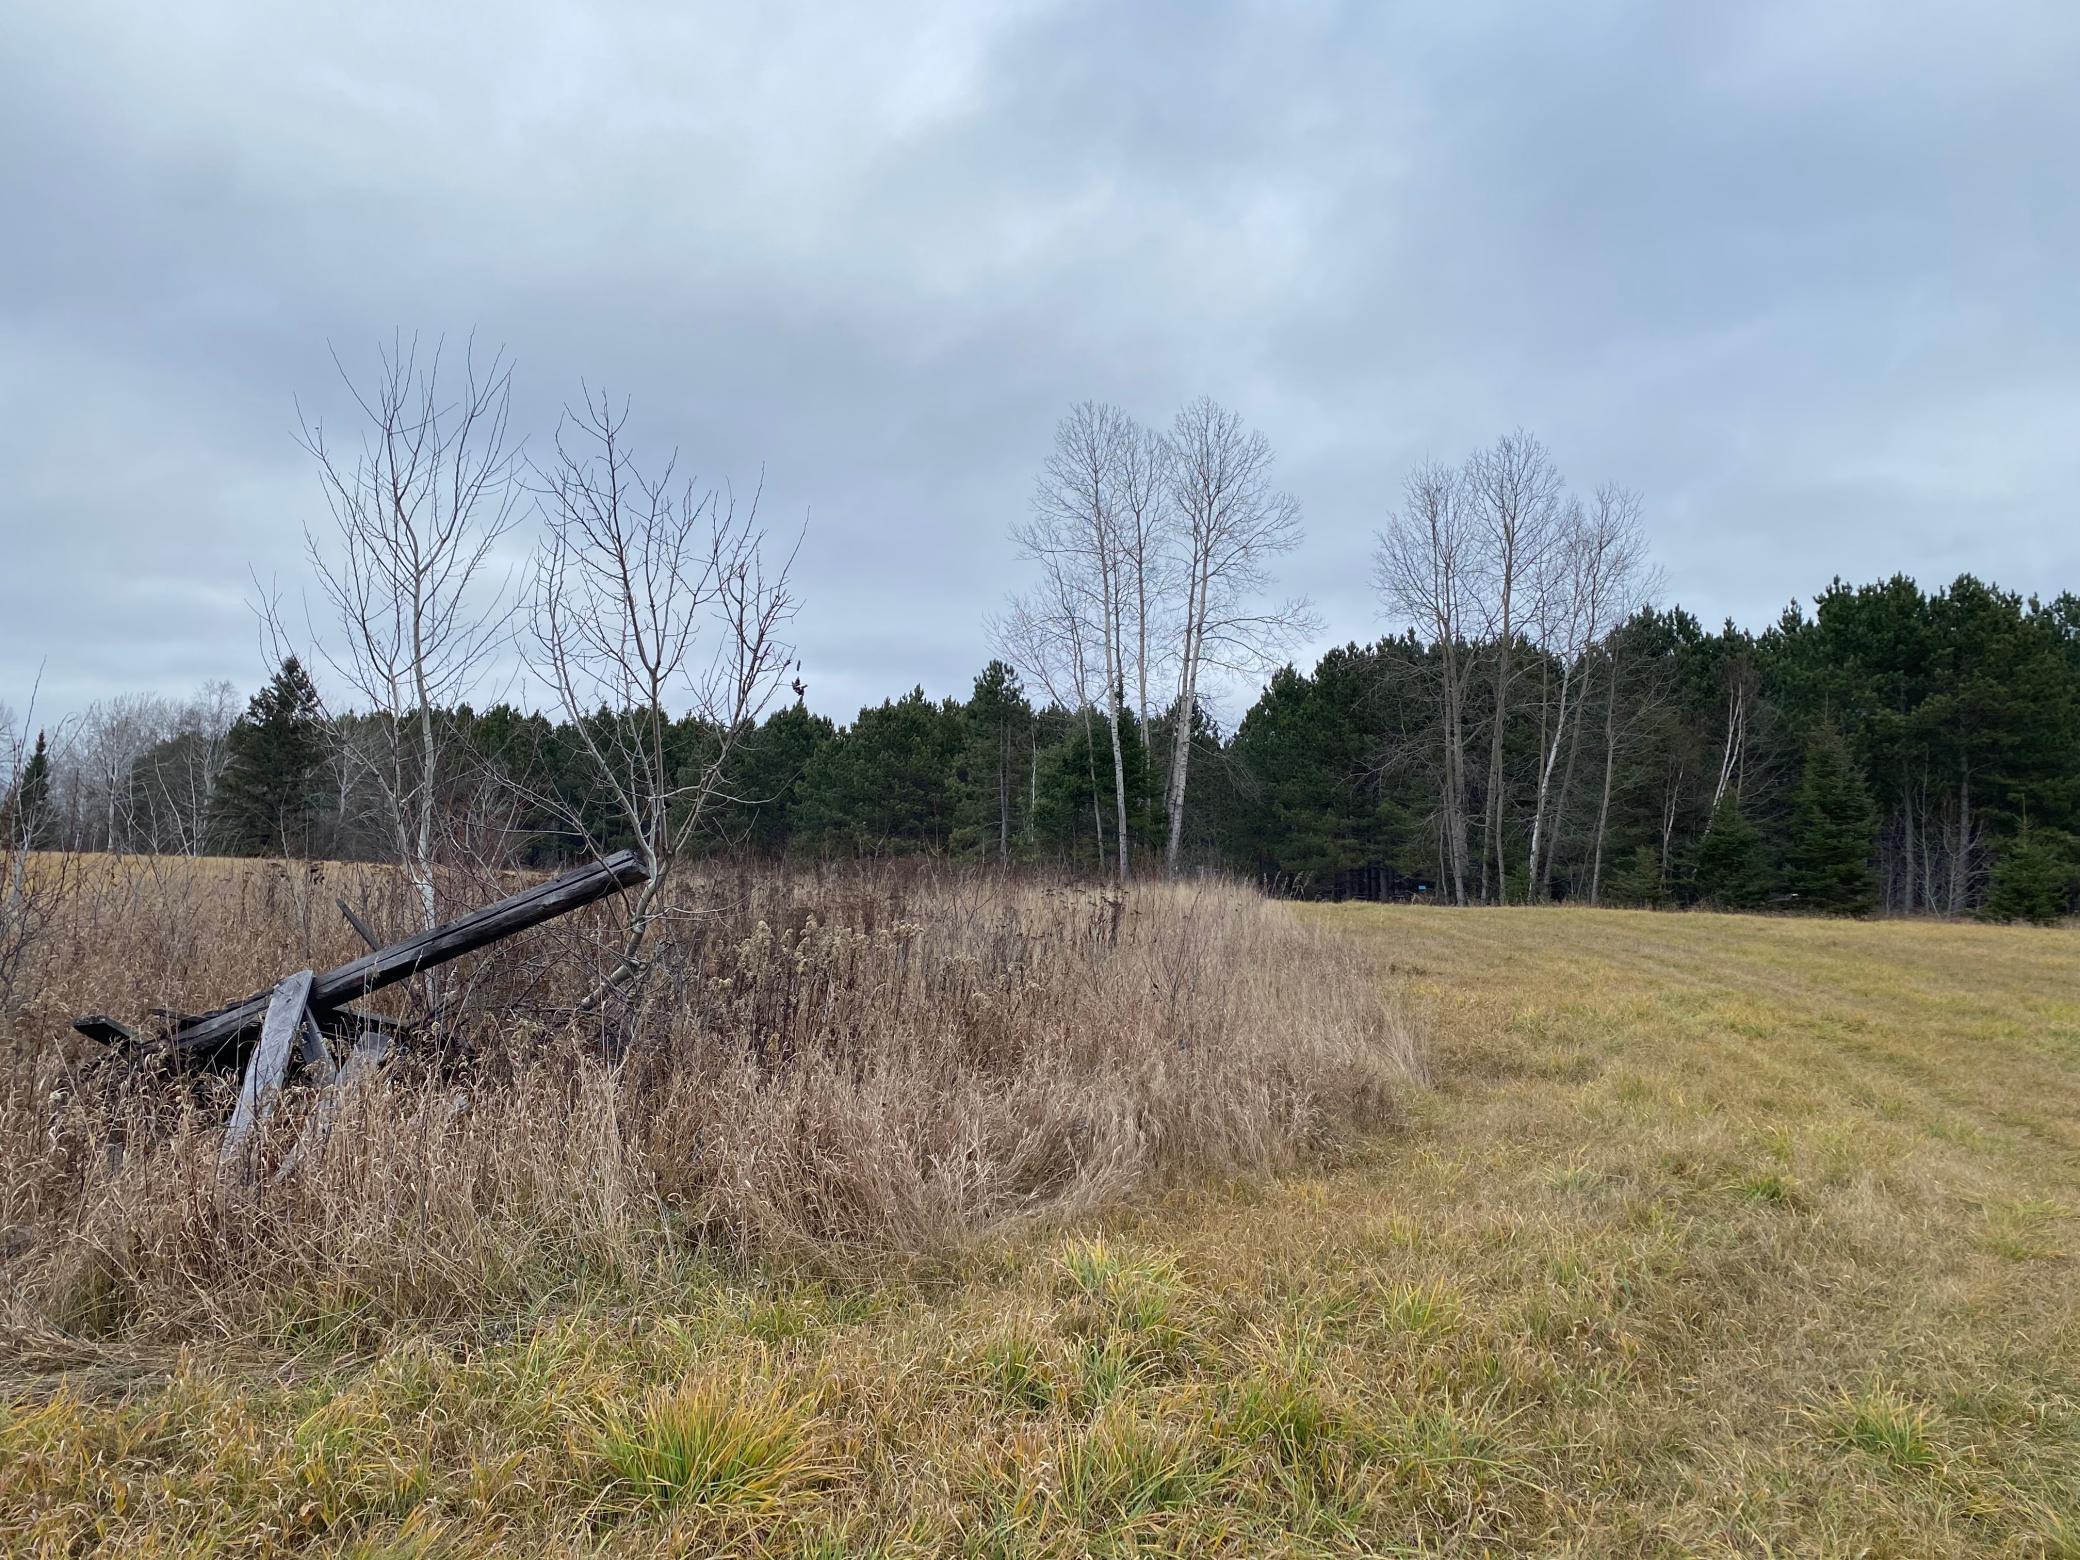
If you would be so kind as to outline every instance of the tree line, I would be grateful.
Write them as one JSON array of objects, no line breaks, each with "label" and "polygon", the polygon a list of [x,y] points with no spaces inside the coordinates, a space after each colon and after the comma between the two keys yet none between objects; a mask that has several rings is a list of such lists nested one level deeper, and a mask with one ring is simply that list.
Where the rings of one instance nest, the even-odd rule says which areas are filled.
[{"label": "tree line", "polygon": [[[1296,895],[1461,897],[1450,874],[1468,859],[1502,863],[1465,881],[1466,903],[1539,900],[2048,918],[2071,910],[2080,819],[2080,601],[2030,602],[1966,576],[1933,593],[1902,577],[1854,588],[1839,581],[1762,632],[1704,627],[1680,607],[1638,609],[1576,666],[1530,642],[1516,645],[1517,709],[1504,734],[1500,807],[1479,782],[1469,785],[1465,852],[1450,841],[1439,689],[1467,657],[1491,675],[1500,647],[1427,643],[1412,633],[1329,651],[1309,671],[1283,665],[1230,732],[1197,710],[1188,744],[1198,755],[1179,832],[1186,861],[1241,871]],[[1167,846],[1173,720],[1034,700],[1014,666],[993,660],[963,700],[908,691],[840,725],[792,701],[739,734],[726,792],[708,806],[698,852],[829,857],[915,853],[1117,870],[1114,736],[1127,777],[1127,837],[1151,864]],[[123,700],[91,715],[62,755],[35,748],[7,804],[36,815],[38,844],[78,849],[387,858],[385,810],[340,752],[377,741],[371,716],[327,717],[307,672],[292,659],[233,717],[218,689],[184,707]],[[497,838],[513,861],[545,867],[633,842],[628,818],[588,779],[587,747],[613,739],[614,716],[595,714],[596,731],[504,704],[436,712],[455,759],[437,805],[445,836]],[[665,766],[680,774],[703,770],[722,737],[699,716],[680,715],[661,731]],[[1461,739],[1487,752],[1491,676],[1473,676]]]},{"label": "tree line", "polygon": [[[1373,552],[1382,638],[1333,650],[1305,669],[1285,657],[1315,626],[1306,602],[1276,596],[1272,568],[1301,540],[1299,504],[1275,485],[1269,441],[1209,399],[1156,428],[1098,402],[1064,416],[1011,542],[1030,578],[988,625],[998,652],[957,699],[910,690],[839,724],[808,710],[789,644],[791,554],[773,549],[750,502],[639,462],[626,441],[626,409],[590,392],[563,420],[547,461],[523,462],[504,432],[509,369],[465,361],[459,393],[441,387],[442,357],[399,344],[355,396],[366,425],[350,459],[315,426],[305,436],[331,500],[331,524],[307,533],[324,628],[298,647],[273,608],[279,663],[243,709],[222,683],[188,701],[112,700],[51,741],[17,737],[0,802],[12,838],[52,848],[366,858],[398,862],[434,917],[439,860],[554,866],[593,850],[638,849],[656,888],[676,862],[713,854],[826,858],[914,853],[1067,866],[1109,876],[1219,866],[1296,895],[1423,898],[1461,904],[1576,902],[2054,918],[2072,910],[2080,820],[2080,599],[2026,600],[1966,575],[1932,592],[1905,578],[1830,587],[1758,633],[1661,604],[1637,497],[1613,483],[1575,497],[1536,437],[1520,432],[1412,475]],[[545,699],[475,701],[505,623]],[[533,515],[534,556],[517,590],[491,579],[496,543]],[[1231,728],[1215,719],[1212,689],[1259,676],[1263,689]],[[648,900],[632,919],[626,967],[639,961]]]}]

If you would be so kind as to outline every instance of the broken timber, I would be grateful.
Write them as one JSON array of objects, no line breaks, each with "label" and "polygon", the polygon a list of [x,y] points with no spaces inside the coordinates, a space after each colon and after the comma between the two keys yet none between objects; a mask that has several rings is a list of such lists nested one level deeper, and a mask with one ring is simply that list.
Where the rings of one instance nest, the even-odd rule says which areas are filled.
[{"label": "broken timber", "polygon": [[223,1162],[235,1161],[252,1130],[268,1118],[288,1066],[292,1048],[300,1039],[309,1015],[307,1002],[314,975],[306,969],[283,980],[270,994],[260,1041],[246,1069],[237,1105],[221,1146],[220,1155]]},{"label": "broken timber", "polygon": [[[633,851],[623,851],[555,877],[423,933],[377,949],[346,964],[313,976],[300,1008],[321,1027],[340,1022],[372,1028],[390,1027],[375,1015],[360,1013],[346,1004],[616,893],[645,877],[643,862]],[[271,1005],[283,988],[275,987],[216,1012],[178,1023],[162,1044],[165,1050],[198,1060],[218,1060],[266,1023]],[[74,1028],[94,1038],[110,1042],[141,1038],[113,1020],[97,1015],[76,1021]]]}]

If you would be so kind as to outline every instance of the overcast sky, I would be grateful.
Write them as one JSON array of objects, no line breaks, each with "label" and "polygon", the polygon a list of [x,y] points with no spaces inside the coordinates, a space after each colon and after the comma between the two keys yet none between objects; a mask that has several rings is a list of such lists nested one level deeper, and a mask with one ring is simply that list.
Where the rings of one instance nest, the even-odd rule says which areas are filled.
[{"label": "overcast sky", "polygon": [[961,692],[990,651],[982,620],[1018,578],[1008,542],[1059,414],[1077,398],[1111,399],[1151,421],[1208,392],[1269,435],[1308,532],[1282,583],[1316,598],[1329,644],[1387,629],[1366,588],[1370,541],[1412,464],[1531,427],[1580,489],[1611,478],[1638,489],[1675,600],[1758,626],[1829,580],[1908,572],[1933,586],[1968,568],[2025,592],[2080,584],[2080,4],[1900,0],[1634,4],[989,4],[129,5],[11,0],[0,35],[0,701],[22,708],[39,662],[47,712],[113,693],[262,678],[249,573],[301,588],[300,530],[325,513],[295,410],[337,411],[332,351],[361,368],[395,329],[503,344],[517,364],[515,417],[538,452],[582,377],[631,398],[641,441],[742,489],[764,472],[767,517],[807,527],[798,629],[812,705],[838,716],[913,685]]}]

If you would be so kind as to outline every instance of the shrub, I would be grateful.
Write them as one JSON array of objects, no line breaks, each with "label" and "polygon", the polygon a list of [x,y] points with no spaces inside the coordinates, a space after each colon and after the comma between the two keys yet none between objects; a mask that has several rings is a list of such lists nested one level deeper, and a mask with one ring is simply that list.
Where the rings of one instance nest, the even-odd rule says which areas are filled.
[{"label": "shrub", "polygon": [[2005,922],[2022,921],[2038,925],[2052,925],[2069,912],[2074,874],[2071,859],[2052,842],[2026,827],[1998,858],[1994,866],[1983,914],[1988,919]]}]

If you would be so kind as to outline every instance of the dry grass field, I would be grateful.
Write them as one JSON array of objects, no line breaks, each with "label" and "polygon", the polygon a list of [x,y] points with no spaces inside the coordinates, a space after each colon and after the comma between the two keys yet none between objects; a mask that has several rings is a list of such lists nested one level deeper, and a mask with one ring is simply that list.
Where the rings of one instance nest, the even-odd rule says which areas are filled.
[{"label": "dry grass field", "polygon": [[1300,1166],[1161,1178],[1095,1211],[1013,1220],[918,1256],[814,1247],[740,1255],[663,1240],[648,1250],[563,1240],[523,1273],[427,1285],[472,1305],[329,1304],[306,1277],[231,1287],[234,1302],[151,1290],[151,1311],[105,1330],[22,1330],[0,1383],[0,1547],[26,1553],[653,1554],[2080,1554],[2080,935],[1930,924],[1862,924],[1557,910],[1485,912],[1338,907],[1298,914],[1374,958],[1372,974],[1429,1037],[1428,1082],[1369,1134],[1319,1137]]}]

